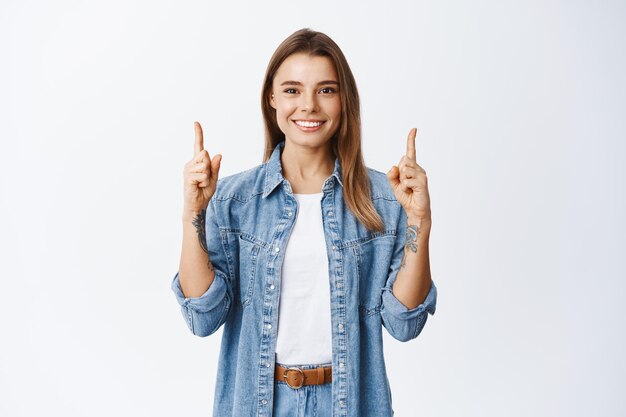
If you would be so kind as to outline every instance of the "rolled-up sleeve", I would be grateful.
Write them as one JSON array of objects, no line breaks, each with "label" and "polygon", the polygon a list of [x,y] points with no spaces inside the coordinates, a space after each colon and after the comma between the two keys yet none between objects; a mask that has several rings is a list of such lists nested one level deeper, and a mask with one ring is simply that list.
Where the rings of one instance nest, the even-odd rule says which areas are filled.
[{"label": "rolled-up sleeve", "polygon": [[429,292],[424,302],[413,309],[409,309],[400,302],[395,296],[390,288],[383,288],[381,313],[385,327],[392,336],[396,339],[404,342],[416,338],[421,332],[427,320],[428,314],[434,315],[436,308],[437,290],[433,281]]},{"label": "rolled-up sleeve", "polygon": [[198,297],[185,297],[180,286],[179,275],[177,271],[172,282],[171,287],[181,308],[182,314],[189,328],[193,334],[204,337],[214,333],[224,322],[228,313],[231,302],[228,289],[227,279],[220,271],[215,271],[215,277],[212,283],[205,293]]},{"label": "rolled-up sleeve", "polygon": [[391,336],[400,341],[405,342],[415,338],[420,334],[428,318],[428,314],[433,315],[436,309],[437,293],[437,288],[432,280],[431,287],[423,303],[412,309],[409,309],[396,298],[392,291],[393,285],[396,279],[404,253],[404,249],[406,229],[406,215],[402,209],[401,214],[397,227],[397,233],[392,256],[392,260],[387,281],[382,290],[381,308],[380,312],[383,324]]},{"label": "rolled-up sleeve", "polygon": [[213,198],[209,204],[206,217],[206,233],[209,256],[215,272],[214,280],[206,291],[198,297],[185,297],[180,286],[179,272],[176,273],[171,283],[171,288],[181,309],[182,314],[188,327],[194,335],[203,337],[213,334],[225,322],[233,302],[233,282],[224,271],[229,271],[226,253],[222,243],[219,226],[216,221],[216,214],[215,199]]}]

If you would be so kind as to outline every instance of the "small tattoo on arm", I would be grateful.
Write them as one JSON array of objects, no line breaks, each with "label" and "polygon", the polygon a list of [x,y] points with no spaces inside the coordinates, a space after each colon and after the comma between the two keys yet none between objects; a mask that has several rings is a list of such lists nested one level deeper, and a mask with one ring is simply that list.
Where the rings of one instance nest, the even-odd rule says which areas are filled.
[{"label": "small tattoo on arm", "polygon": [[405,247],[404,253],[400,267],[403,268],[406,264],[406,255],[409,250],[415,253],[417,252],[417,239],[419,230],[417,225],[409,225],[406,230]]},{"label": "small tattoo on arm", "polygon": [[[208,249],[206,241],[206,209],[204,209],[191,221],[196,229],[200,245],[203,251],[208,254]],[[209,270],[213,270],[213,266],[210,259],[208,263]]]}]

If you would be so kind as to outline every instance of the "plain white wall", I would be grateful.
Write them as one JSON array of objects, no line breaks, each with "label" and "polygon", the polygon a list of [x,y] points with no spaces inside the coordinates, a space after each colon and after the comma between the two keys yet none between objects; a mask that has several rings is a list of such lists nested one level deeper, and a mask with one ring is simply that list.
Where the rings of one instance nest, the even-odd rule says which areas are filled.
[{"label": "plain white wall", "polygon": [[499,1],[324,2],[146,2],[120,1],[5,1],[0,4],[0,246],[2,286],[0,293],[0,416],[129,416],[210,415],[221,334],[199,339],[188,332],[169,286],[178,265],[181,244],[182,168],[193,153],[193,120],[203,122],[207,150],[223,154],[222,175],[238,172],[262,162],[263,136],[259,94],[267,61],[282,39],[303,26],[326,32],[340,45],[353,69],[362,98],[363,146],[367,165],[385,172],[402,157],[409,128],[418,127],[417,159],[428,175],[432,203],[431,269],[439,290],[438,309],[417,340],[400,344],[385,333],[385,348],[396,416],[614,416],[626,413],[625,381],[626,209],[625,187],[626,5],[620,1]]}]

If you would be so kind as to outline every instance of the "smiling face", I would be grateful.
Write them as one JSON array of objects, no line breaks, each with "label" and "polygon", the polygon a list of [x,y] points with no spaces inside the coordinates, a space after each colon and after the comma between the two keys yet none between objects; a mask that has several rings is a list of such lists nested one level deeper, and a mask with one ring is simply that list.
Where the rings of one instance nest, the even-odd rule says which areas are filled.
[{"label": "smiling face", "polygon": [[330,58],[323,56],[314,56],[304,53],[297,53],[291,55],[282,62],[275,75],[270,96],[270,104],[276,111],[277,124],[285,136],[285,140],[301,146],[312,147],[326,146],[339,127],[341,115],[341,106],[338,80],[335,68]]}]

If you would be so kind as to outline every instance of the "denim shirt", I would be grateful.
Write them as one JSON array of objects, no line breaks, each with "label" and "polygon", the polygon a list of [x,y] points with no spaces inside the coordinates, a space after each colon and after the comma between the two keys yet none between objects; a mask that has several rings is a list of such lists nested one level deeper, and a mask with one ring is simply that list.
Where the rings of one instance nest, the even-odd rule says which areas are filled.
[{"label": "denim shirt", "polygon": [[[224,323],[215,390],[213,416],[266,417],[272,416],[275,356],[283,255],[298,212],[298,206],[289,183],[282,175],[281,157],[284,141],[277,145],[268,161],[246,171],[219,179],[215,193],[207,206],[206,225],[207,248],[215,273],[214,281],[205,293],[198,297],[183,297],[177,272],[171,285],[187,325],[193,334],[204,337],[214,333]],[[330,280],[332,339],[332,416],[361,417],[393,416],[391,392],[384,361],[382,330],[383,325],[392,337],[400,341],[408,341],[420,335],[429,314],[435,314],[437,293],[434,282],[423,304],[409,310],[393,295],[392,288],[403,258],[407,217],[405,211],[397,201],[385,173],[368,168],[372,200],[385,225],[384,232],[373,232],[366,229],[349,210],[343,196],[340,164],[337,158],[333,174],[323,183],[321,206]]]}]

